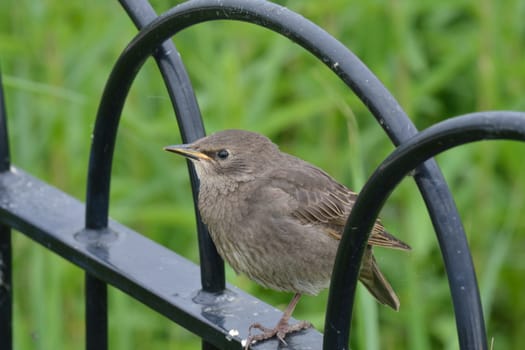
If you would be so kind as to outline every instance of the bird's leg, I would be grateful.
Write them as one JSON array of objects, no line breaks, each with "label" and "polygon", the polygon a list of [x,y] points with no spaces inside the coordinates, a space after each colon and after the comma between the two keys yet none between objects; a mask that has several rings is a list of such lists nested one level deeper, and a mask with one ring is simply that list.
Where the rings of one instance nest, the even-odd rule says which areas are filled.
[{"label": "bird's leg", "polygon": [[[283,315],[274,329],[265,327],[259,323],[252,324],[249,328],[249,335],[247,340],[245,349],[248,350],[251,344],[254,342],[266,340],[276,336],[282,343],[286,345],[286,343],[284,339],[287,334],[311,327],[311,323],[306,321],[301,321],[296,324],[290,326],[288,322],[301,296],[301,293],[296,293],[287,307],[284,312]],[[263,333],[255,335],[251,335],[252,329],[259,329]]]}]

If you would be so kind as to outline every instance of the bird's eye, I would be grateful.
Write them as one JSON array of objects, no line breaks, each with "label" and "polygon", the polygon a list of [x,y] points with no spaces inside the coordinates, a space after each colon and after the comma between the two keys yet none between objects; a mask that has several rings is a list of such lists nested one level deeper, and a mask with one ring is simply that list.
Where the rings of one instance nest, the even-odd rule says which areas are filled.
[{"label": "bird's eye", "polygon": [[223,159],[223,160],[227,158],[229,156],[229,152],[225,149],[222,149],[217,152],[217,156],[219,159]]}]

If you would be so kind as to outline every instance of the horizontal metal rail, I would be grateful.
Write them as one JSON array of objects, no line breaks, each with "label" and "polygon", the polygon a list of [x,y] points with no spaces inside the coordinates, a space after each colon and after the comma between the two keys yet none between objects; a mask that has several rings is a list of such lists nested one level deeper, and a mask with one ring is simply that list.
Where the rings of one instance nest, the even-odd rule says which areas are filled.
[{"label": "horizontal metal rail", "polygon": [[[97,278],[118,288],[221,349],[241,349],[241,340],[247,337],[248,325],[253,322],[276,323],[283,313],[231,285],[221,294],[201,292],[198,266],[155,242],[110,219],[106,233],[101,235],[94,231],[84,229],[85,205],[79,201],[17,168],[12,167],[10,171],[0,173],[0,221],[5,224],[23,233]],[[312,328],[297,336],[287,338],[289,345],[295,349],[321,348],[322,335]],[[278,346],[277,339],[258,344],[255,349],[274,349]]]}]

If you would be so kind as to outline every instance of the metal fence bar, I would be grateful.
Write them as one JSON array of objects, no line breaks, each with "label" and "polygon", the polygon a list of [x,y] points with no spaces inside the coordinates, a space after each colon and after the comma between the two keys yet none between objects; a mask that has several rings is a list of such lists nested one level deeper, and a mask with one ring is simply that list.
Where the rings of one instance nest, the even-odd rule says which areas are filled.
[{"label": "metal fence bar", "polygon": [[[0,338],[3,349],[12,349],[13,345],[12,333],[13,307],[12,268],[12,254],[11,231],[10,227],[0,223]],[[10,170],[10,160],[7,127],[7,115],[6,111],[1,72],[0,73],[0,173]]]},{"label": "metal fence bar", "polygon": [[4,95],[1,70],[0,72],[0,172],[9,170],[10,166],[10,157],[8,137],[7,124],[7,114]]},{"label": "metal fence bar", "polygon": [[[189,143],[205,135],[204,127],[196,98],[190,80],[183,63],[174,44],[169,39],[154,51],[154,57],[159,67],[174,109],[183,143]],[[204,290],[211,292],[221,292],[225,286],[224,263],[218,254],[205,226],[200,218],[200,214],[196,206],[198,194],[198,180],[192,163],[188,162],[191,183],[198,231],[201,273],[201,282]],[[155,19],[157,15],[149,3],[145,0],[119,0],[137,27],[141,29]]]},{"label": "metal fence bar", "polygon": [[86,350],[103,350],[108,349],[108,322],[107,287],[105,282],[86,272],[85,275],[85,313],[86,335]]},{"label": "metal fence bar", "polygon": [[12,281],[12,258],[11,235],[11,229],[7,226],[0,223],[0,341],[1,348],[8,350],[13,348],[12,331],[13,310],[12,309],[13,304]]},{"label": "metal fence bar", "polygon": [[[183,143],[189,143],[205,135],[203,122],[194,92],[186,70],[175,46],[171,41],[166,41],[154,52],[154,57],[161,72],[176,115]],[[225,289],[225,275],[224,264],[215,247],[205,226],[202,221],[197,207],[199,182],[192,163],[187,161],[193,198],[194,208],[197,224],[197,231],[200,261],[200,271],[202,290],[212,293],[219,293]],[[147,0],[118,0],[139,30],[148,24],[158,16]],[[217,349],[214,345],[203,341],[202,350],[213,350]]]}]

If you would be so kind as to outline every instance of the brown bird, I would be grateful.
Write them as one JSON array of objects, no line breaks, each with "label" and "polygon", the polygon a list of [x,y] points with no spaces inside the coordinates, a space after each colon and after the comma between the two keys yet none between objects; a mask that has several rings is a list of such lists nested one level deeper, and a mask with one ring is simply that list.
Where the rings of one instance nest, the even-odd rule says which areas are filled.
[{"label": "brown bird", "polygon": [[[288,322],[301,294],[316,295],[323,289],[328,287],[338,246],[344,227],[357,195],[322,170],[298,158],[283,152],[265,136],[252,132],[240,130],[225,130],[200,139],[190,144],[167,146],[165,150],[183,155],[192,161],[200,181],[198,205],[203,220],[207,227],[219,253],[233,268],[237,273],[242,273],[263,286],[275,290],[296,293],[276,327],[272,329],[256,324],[250,326],[263,332],[248,338],[247,347],[254,341],[260,341],[276,336],[283,342],[286,334],[310,327],[311,323],[303,321],[291,326]],[[399,310],[399,300],[389,283],[381,273],[372,253],[372,245],[410,251],[409,246],[388,233],[378,219],[373,228],[363,260],[359,279],[377,300],[395,310]]]}]

